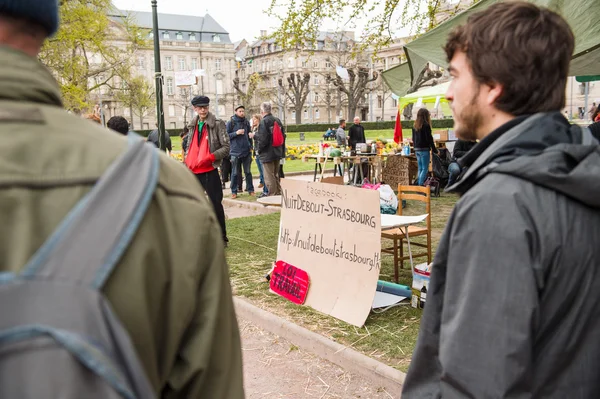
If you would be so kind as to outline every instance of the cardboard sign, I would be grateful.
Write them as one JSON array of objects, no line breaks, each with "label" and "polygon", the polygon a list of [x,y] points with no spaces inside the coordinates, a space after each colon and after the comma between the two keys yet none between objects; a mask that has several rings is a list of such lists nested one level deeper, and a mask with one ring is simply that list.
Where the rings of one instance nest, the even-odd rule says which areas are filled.
[{"label": "cardboard sign", "polygon": [[284,261],[306,271],[310,277],[310,286],[305,304],[315,309],[359,327],[363,325],[371,309],[376,289],[380,268],[381,230],[379,192],[348,186],[317,183],[288,179],[283,179],[281,183],[282,187],[282,207],[277,259]]},{"label": "cardboard sign", "polygon": [[276,293],[297,304],[304,304],[308,292],[309,282],[309,277],[306,271],[297,268],[283,261],[277,261],[272,273],[270,280],[270,288]]}]

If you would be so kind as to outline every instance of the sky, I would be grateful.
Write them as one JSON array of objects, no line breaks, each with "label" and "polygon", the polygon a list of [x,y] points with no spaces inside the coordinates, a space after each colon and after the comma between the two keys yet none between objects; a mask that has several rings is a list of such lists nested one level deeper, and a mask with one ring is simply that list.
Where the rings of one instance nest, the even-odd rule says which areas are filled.
[{"label": "sky", "polygon": [[[271,0],[225,0],[201,1],[179,0],[158,0],[158,13],[204,16],[208,12],[223,28],[229,32],[232,43],[244,39],[251,42],[259,35],[261,30],[267,30],[270,34],[280,21],[265,14],[265,10],[271,5]],[[152,11],[150,0],[113,0],[113,4],[121,10]],[[324,29],[335,29],[335,25],[328,26],[324,24]]]}]

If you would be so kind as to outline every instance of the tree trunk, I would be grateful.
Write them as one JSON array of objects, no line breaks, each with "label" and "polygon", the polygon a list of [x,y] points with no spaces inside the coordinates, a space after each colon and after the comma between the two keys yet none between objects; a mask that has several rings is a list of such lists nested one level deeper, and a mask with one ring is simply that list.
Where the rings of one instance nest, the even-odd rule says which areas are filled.
[{"label": "tree trunk", "polygon": [[357,107],[357,104],[350,98],[348,98],[348,111],[347,120],[353,120],[355,116]]},{"label": "tree trunk", "polygon": [[297,126],[298,125],[302,124],[302,107],[295,106],[295,114],[296,112],[295,118]]},{"label": "tree trunk", "polygon": [[381,119],[383,121],[385,120],[384,115],[385,117],[385,102],[386,104],[385,92],[383,96],[382,96]]},{"label": "tree trunk", "polygon": [[[130,104],[129,108],[130,120],[131,124],[130,128],[131,130],[135,130],[134,121],[133,107]],[[141,125],[140,128],[141,130]]]},{"label": "tree trunk", "polygon": [[140,122],[140,130],[144,129],[143,128],[143,114],[140,110],[139,114]]}]

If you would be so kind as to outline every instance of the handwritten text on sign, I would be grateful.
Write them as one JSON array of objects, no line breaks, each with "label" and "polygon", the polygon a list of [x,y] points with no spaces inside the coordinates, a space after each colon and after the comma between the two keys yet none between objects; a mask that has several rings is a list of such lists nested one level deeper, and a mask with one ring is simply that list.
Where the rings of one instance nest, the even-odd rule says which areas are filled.
[{"label": "handwritten text on sign", "polygon": [[377,191],[341,185],[324,184],[285,179],[282,182],[282,208],[277,259],[284,261],[306,271],[310,277],[310,288],[306,300],[307,305],[357,326],[362,326],[370,311],[379,275],[380,263],[380,224],[379,195]]},{"label": "handwritten text on sign", "polygon": [[309,285],[309,276],[305,271],[297,268],[283,261],[277,261],[270,280],[270,287],[274,292],[297,304],[302,304],[305,302]]}]

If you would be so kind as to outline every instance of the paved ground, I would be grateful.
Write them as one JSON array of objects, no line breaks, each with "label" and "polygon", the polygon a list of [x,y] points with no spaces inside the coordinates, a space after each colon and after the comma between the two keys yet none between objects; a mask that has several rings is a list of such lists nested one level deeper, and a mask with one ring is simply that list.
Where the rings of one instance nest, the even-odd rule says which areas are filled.
[{"label": "paved ground", "polygon": [[390,399],[399,398],[399,394],[386,391],[382,388],[374,386],[371,382],[358,375],[346,372],[340,367],[298,348],[282,338],[261,329],[238,315],[241,333],[244,362],[244,380],[247,399],[294,399],[313,398],[328,399],[339,398],[348,399],[357,398],[372,399],[385,398]]}]

